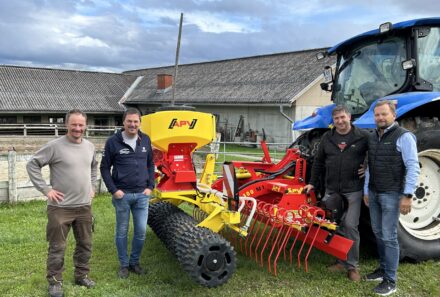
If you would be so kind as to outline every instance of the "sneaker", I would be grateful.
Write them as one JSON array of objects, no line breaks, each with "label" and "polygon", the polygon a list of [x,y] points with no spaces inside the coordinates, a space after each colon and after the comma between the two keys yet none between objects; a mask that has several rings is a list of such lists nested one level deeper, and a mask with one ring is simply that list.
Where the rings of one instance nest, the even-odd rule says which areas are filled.
[{"label": "sneaker", "polygon": [[129,274],[128,267],[121,267],[118,272],[118,277],[122,279],[128,278]]},{"label": "sneaker", "polygon": [[361,280],[361,277],[359,271],[356,269],[349,269],[347,273],[348,278],[352,281],[357,282]]},{"label": "sneaker", "polygon": [[75,284],[81,286],[83,286],[89,289],[94,287],[97,284],[92,280],[86,275],[86,276],[80,279],[75,279]]},{"label": "sneaker", "polygon": [[327,271],[334,272],[345,272],[346,270],[346,268],[340,263],[336,263],[332,265],[327,268],[329,270]]},{"label": "sneaker", "polygon": [[134,273],[139,275],[143,275],[145,274],[145,270],[138,264],[134,264],[136,265],[129,265],[129,271],[130,271]]},{"label": "sneaker", "polygon": [[64,295],[64,294],[61,281],[57,281],[54,277],[53,280],[49,281],[48,292],[50,297],[63,297]]},{"label": "sneaker", "polygon": [[387,296],[392,294],[397,291],[396,284],[388,280],[383,280],[380,284],[373,289],[374,292],[379,295],[383,296]]},{"label": "sneaker", "polygon": [[383,279],[384,271],[380,268],[378,268],[371,273],[366,275],[366,277],[365,277],[367,281],[383,281]]}]

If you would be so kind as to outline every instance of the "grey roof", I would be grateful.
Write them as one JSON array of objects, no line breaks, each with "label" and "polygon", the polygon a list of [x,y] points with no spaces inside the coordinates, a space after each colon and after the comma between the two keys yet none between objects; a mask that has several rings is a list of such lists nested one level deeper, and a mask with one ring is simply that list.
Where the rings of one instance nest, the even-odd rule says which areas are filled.
[{"label": "grey roof", "polygon": [[118,102],[136,78],[130,75],[98,72],[80,71],[39,68],[34,68],[0,65],[0,112],[10,112],[17,111],[24,112],[28,111],[35,112],[65,112],[74,108],[78,108],[86,112],[101,113],[111,113],[123,111]]},{"label": "grey roof", "polygon": [[[178,77],[175,98],[176,103],[217,104],[289,104],[289,100],[319,77],[322,73],[324,66],[334,62],[334,57],[330,61],[326,59],[318,61],[315,54],[325,49],[308,50],[250,57],[202,63],[179,65],[178,70]],[[161,94],[157,92],[157,74],[174,74],[174,66],[127,71],[123,73],[135,75],[144,75],[143,79],[128,97],[125,104],[162,104],[171,102],[172,90]]]}]

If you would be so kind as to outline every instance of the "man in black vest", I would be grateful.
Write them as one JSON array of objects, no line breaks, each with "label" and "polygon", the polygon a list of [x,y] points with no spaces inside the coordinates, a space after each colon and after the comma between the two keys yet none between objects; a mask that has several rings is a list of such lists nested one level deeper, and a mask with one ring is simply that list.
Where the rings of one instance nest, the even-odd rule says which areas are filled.
[{"label": "man in black vest", "polygon": [[412,196],[415,190],[418,177],[420,170],[418,161],[416,139],[412,133],[401,127],[395,122],[396,112],[394,103],[387,100],[378,101],[374,109],[374,114],[377,130],[369,136],[368,167],[366,174],[364,202],[369,206],[372,229],[376,238],[380,262],[380,267],[365,277],[369,281],[382,281],[379,285],[374,288],[374,292],[383,296],[390,295],[396,291],[397,271],[399,260],[399,246],[397,236],[397,231],[399,219],[399,210],[402,215],[408,214],[411,210]]},{"label": "man in black vest", "polygon": [[314,160],[310,182],[304,189],[307,192],[319,185],[321,176],[325,173],[325,186],[326,190],[323,200],[331,199],[337,195],[348,203],[348,208],[342,217],[338,233],[354,241],[353,245],[348,254],[347,261],[338,261],[328,269],[333,272],[347,271],[348,278],[353,281],[360,281],[360,276],[358,267],[359,255],[359,234],[358,227],[362,200],[364,180],[360,176],[358,171],[363,165],[368,147],[368,133],[357,128],[351,124],[351,114],[345,106],[336,106],[332,112],[334,128],[324,134],[322,138],[316,155]]}]

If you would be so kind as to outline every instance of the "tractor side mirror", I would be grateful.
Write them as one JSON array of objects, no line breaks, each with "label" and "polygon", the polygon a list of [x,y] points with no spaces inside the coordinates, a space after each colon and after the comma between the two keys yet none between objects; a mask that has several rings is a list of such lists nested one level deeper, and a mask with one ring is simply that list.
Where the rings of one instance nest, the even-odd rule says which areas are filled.
[{"label": "tractor side mirror", "polygon": [[326,82],[320,84],[321,89],[325,91],[330,92],[332,91],[332,84],[330,83],[324,83]]}]

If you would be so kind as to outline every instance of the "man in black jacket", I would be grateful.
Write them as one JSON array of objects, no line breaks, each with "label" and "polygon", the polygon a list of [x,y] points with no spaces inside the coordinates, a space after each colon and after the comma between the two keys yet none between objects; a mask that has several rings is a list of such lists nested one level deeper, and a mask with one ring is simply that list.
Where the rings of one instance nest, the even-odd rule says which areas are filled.
[{"label": "man in black jacket", "polygon": [[[115,240],[120,264],[120,268],[118,274],[119,278],[127,278],[129,271],[139,274],[145,274],[144,270],[139,264],[139,260],[146,236],[146,229],[148,214],[148,205],[151,192],[154,187],[154,169],[153,156],[150,138],[139,131],[141,116],[138,110],[134,109],[128,109],[123,116],[123,123],[124,129],[118,132],[107,140],[101,163],[100,169],[102,177],[110,193],[112,193],[112,202],[116,212],[116,225]],[[130,212],[132,213],[134,230],[130,257],[128,257],[127,247]]]},{"label": "man in black jacket", "polygon": [[351,124],[351,114],[345,106],[336,106],[332,112],[334,128],[324,134],[321,140],[313,165],[311,178],[309,184],[304,187],[306,192],[318,187],[321,178],[325,172],[325,186],[326,190],[323,200],[325,200],[338,195],[348,203],[348,207],[342,217],[338,233],[354,241],[353,245],[348,254],[347,261],[338,261],[328,269],[333,272],[340,271],[348,271],[347,275],[350,280],[355,281],[360,281],[360,276],[358,267],[359,255],[359,234],[358,227],[363,194],[363,182],[359,171],[363,166],[368,148],[368,133],[357,128]]}]

